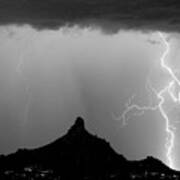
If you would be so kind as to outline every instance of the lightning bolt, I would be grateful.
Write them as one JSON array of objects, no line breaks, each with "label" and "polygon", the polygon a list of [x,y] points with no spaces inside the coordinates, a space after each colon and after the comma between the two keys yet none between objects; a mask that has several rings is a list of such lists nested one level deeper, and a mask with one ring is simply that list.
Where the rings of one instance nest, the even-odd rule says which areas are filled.
[{"label": "lightning bolt", "polygon": [[169,167],[174,168],[174,163],[172,155],[173,147],[174,149],[175,139],[175,130],[176,128],[171,124],[167,114],[163,107],[165,100],[164,95],[165,93],[169,93],[169,94],[172,99],[174,103],[180,103],[180,93],[179,93],[177,98],[174,94],[175,83],[176,84],[180,87],[180,82],[175,73],[168,65],[165,60],[170,51],[170,46],[168,41],[166,37],[163,33],[159,32],[158,33],[160,38],[165,47],[165,50],[162,55],[160,59],[160,64],[161,68],[165,70],[170,76],[171,77],[171,81],[167,83],[168,84],[159,91],[152,87],[148,80],[147,82],[147,86],[146,87],[149,92],[153,92],[156,96],[159,101],[157,104],[153,105],[151,101],[147,106],[141,106],[137,104],[132,103],[134,96],[130,98],[126,104],[125,105],[125,109],[123,113],[117,118],[115,119],[120,120],[122,120],[123,124],[123,126],[126,125],[128,120],[134,115],[141,115],[146,111],[154,111],[159,110],[166,123],[165,130],[167,135],[165,147],[166,149],[166,156]]},{"label": "lightning bolt", "polygon": [[30,90],[30,86],[28,82],[28,78],[24,75],[24,68],[25,62],[25,58],[29,43],[26,43],[26,44],[22,50],[21,48],[19,54],[19,59],[18,63],[16,67],[16,71],[19,75],[24,83],[24,88],[27,98],[27,100],[24,107],[23,116],[23,120],[22,124],[24,127],[28,121],[29,109],[31,102],[31,95],[32,97]]}]

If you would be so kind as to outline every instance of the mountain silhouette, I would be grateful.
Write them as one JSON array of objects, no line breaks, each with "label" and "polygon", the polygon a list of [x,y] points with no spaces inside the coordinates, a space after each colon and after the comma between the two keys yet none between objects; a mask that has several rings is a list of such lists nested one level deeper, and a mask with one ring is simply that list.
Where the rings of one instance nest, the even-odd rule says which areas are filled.
[{"label": "mountain silhouette", "polygon": [[111,148],[110,144],[103,139],[89,133],[86,129],[84,120],[80,117],[78,117],[75,122],[73,126],[68,130],[67,134],[51,143],[39,148],[33,149],[19,149],[16,153],[5,156],[0,156],[0,178],[4,180],[5,179],[15,179],[15,175],[19,174],[18,179],[28,179],[29,175],[35,179],[40,179],[41,175],[47,179],[56,179],[69,180],[77,179],[80,180],[89,179],[93,180],[124,179],[122,180],[140,178],[144,179],[151,176],[151,180],[160,178],[161,179],[169,177],[171,179],[180,178],[180,173],[171,169],[165,165],[159,160],[152,157],[147,157],[146,159],[139,161],[129,161],[123,156],[118,154]]}]

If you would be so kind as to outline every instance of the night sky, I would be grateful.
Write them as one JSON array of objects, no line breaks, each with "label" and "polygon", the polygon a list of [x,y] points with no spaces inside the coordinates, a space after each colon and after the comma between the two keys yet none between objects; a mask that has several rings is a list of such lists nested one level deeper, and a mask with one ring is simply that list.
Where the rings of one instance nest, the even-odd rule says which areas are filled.
[{"label": "night sky", "polygon": [[[140,107],[156,106],[160,100],[156,93],[161,91],[167,84],[173,80],[167,69],[162,67],[161,60],[165,51],[169,50],[165,57],[167,65],[173,72],[176,77],[180,79],[179,72],[180,66],[179,59],[180,37],[179,33],[180,29],[180,2],[175,0],[82,0],[0,0],[0,154],[5,154],[13,152],[22,147],[31,148],[40,146],[48,143],[64,134],[73,123],[77,116],[85,117],[87,129],[91,132],[107,139],[116,151],[122,154],[129,159],[140,159],[150,155],[159,158],[168,165],[166,144],[168,135],[166,121],[159,109],[144,111],[138,111],[136,107],[127,113],[127,125],[124,125],[121,116],[126,109],[127,101],[129,105],[136,104]],[[176,127],[173,131],[174,139],[171,154],[173,161],[173,168],[180,169],[179,139],[180,131],[179,116],[180,118],[179,101],[174,102],[171,94],[178,98],[180,87],[177,82],[163,94],[163,109],[167,116],[171,126]],[[164,42],[159,31],[165,38]],[[167,50],[166,41],[169,48]]]}]

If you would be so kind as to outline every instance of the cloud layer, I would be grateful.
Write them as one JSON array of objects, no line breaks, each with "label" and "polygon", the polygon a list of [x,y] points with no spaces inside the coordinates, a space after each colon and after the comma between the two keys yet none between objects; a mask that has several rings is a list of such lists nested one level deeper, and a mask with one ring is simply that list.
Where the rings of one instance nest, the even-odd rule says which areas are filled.
[{"label": "cloud layer", "polygon": [[77,25],[82,26],[99,27],[106,32],[114,32],[114,33],[120,29],[128,29],[151,30],[180,31],[180,4],[179,0],[110,0],[45,0],[0,0],[0,25],[6,25],[13,24],[20,25],[27,24],[31,25],[37,29],[54,29],[59,28],[63,26],[70,26]]}]

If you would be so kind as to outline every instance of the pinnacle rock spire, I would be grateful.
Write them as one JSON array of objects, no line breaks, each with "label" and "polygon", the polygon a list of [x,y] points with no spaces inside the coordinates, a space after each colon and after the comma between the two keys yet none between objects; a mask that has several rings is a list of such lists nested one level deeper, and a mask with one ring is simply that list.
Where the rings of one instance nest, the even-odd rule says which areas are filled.
[{"label": "pinnacle rock spire", "polygon": [[81,117],[77,117],[77,118],[73,126],[71,127],[69,132],[75,134],[73,133],[78,134],[86,131],[85,127],[85,123],[83,118]]}]

